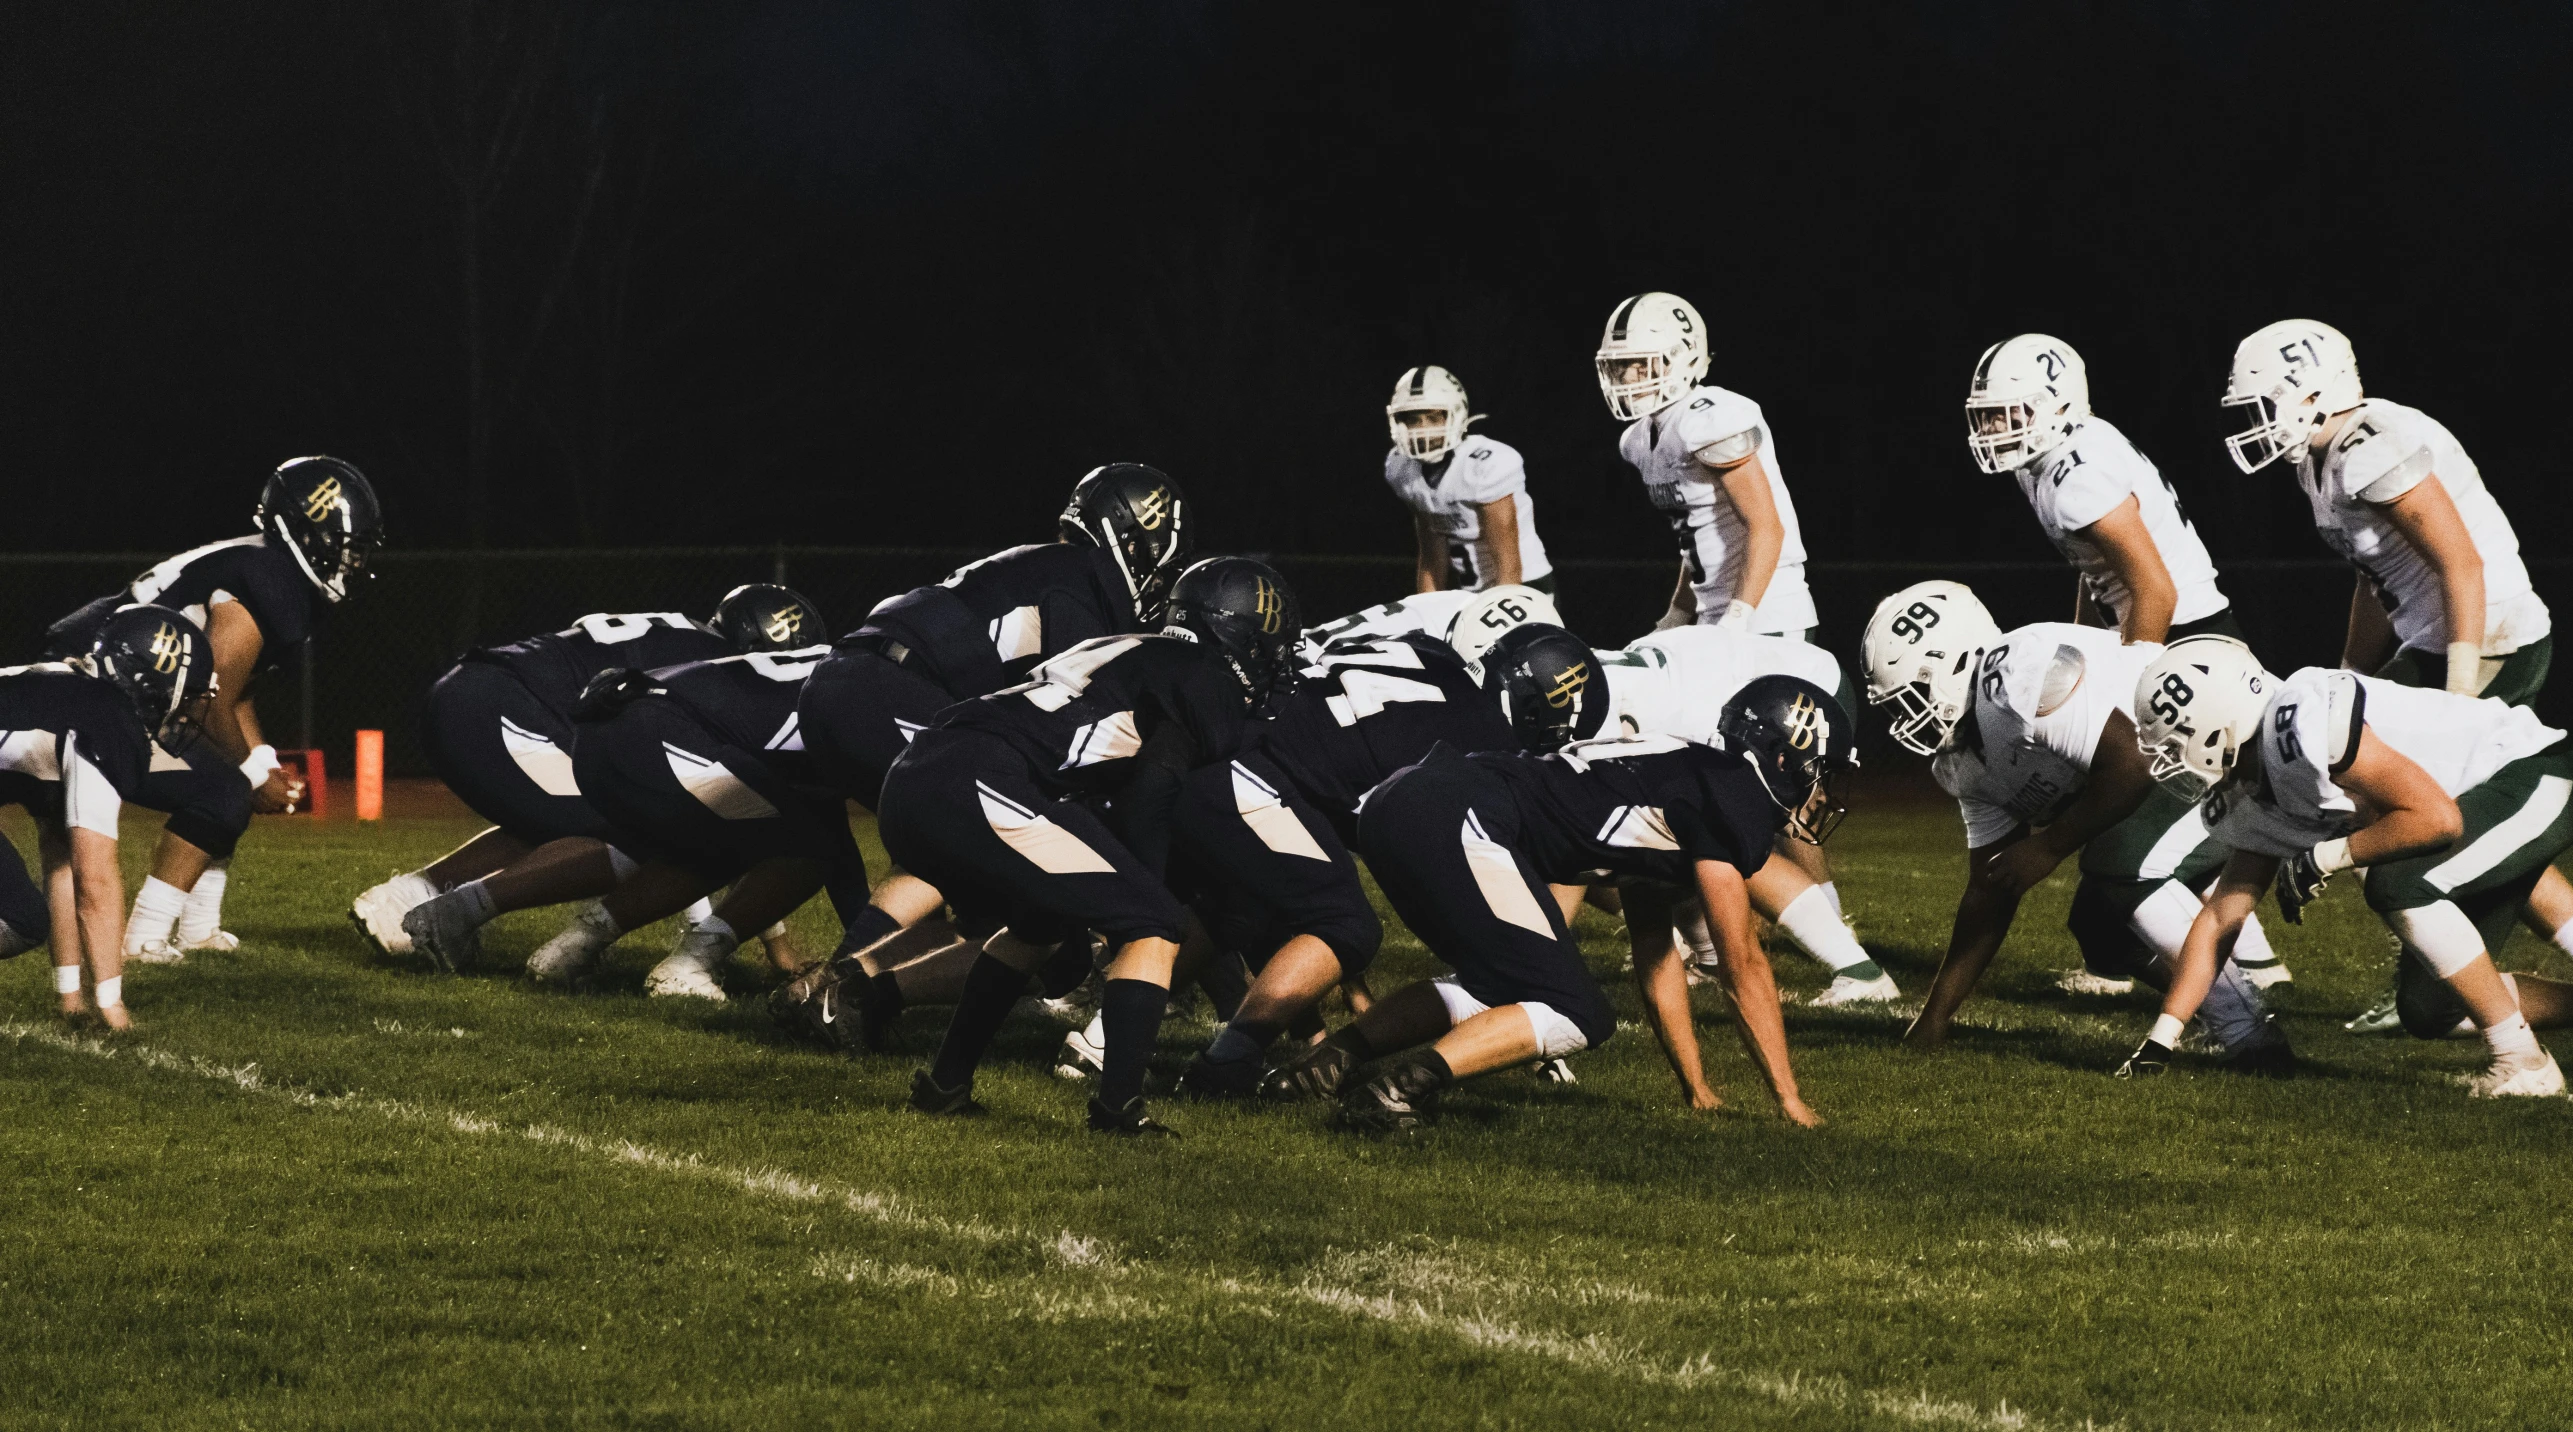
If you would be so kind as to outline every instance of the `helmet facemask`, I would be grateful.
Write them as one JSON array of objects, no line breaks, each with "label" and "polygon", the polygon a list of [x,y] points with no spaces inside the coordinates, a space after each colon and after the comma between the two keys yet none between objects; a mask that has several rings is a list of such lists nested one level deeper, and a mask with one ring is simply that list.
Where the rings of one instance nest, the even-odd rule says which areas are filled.
[{"label": "helmet facemask", "polygon": [[2070,402],[2041,403],[2024,398],[1990,402],[1969,402],[1965,407],[1968,420],[1967,443],[1980,471],[1998,475],[2022,466],[2058,446],[2070,432]]},{"label": "helmet facemask", "polygon": [[1667,353],[1639,354],[1624,350],[1602,349],[1594,358],[1602,394],[1615,418],[1629,421],[1656,413],[1682,397],[1693,383]]},{"label": "helmet facemask", "polygon": [[1463,440],[1469,418],[1462,404],[1433,407],[1388,407],[1387,413],[1392,443],[1398,451],[1425,464],[1435,463],[1450,454]]},{"label": "helmet facemask", "polygon": [[[2283,403],[2279,394],[2290,386],[2283,383],[2271,393],[2239,396],[2230,394],[2222,401],[2226,409],[2239,409],[2250,425],[2226,438],[2227,451],[2240,471],[2248,476],[2290,452],[2309,436],[2313,421],[2300,422],[2288,414],[2300,410]],[[2311,394],[2289,399],[2292,403]]]}]

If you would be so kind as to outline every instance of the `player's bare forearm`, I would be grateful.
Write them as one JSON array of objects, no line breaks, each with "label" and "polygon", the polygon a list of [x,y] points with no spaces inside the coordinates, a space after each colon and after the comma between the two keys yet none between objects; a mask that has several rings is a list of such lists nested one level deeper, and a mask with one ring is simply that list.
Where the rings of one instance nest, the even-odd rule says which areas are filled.
[{"label": "player's bare forearm", "polygon": [[1757,608],[1763,601],[1782,554],[1785,535],[1783,520],[1776,506],[1762,457],[1757,453],[1721,471],[1717,477],[1745,524],[1745,547],[1740,576],[1733,596]]},{"label": "player's bare forearm", "polygon": [[2362,727],[2358,748],[2336,777],[2343,790],[2355,798],[2362,809],[2377,811],[2375,818],[2348,838],[2349,856],[2354,865],[2370,865],[2436,853],[2453,845],[2463,835],[2464,821],[2458,805],[2426,770],[2388,745],[2370,727]]},{"label": "player's bare forearm", "polygon": [[68,834],[80,938],[94,983],[121,976],[124,894],[116,839],[75,826]]},{"label": "player's bare forearm", "polygon": [[2176,610],[2177,588],[2150,532],[2141,517],[2138,502],[2131,494],[2118,507],[2082,531],[2099,550],[2128,592],[2127,607],[2119,622],[2122,642],[2160,642],[2166,639]]},{"label": "player's bare forearm", "polygon": [[1703,860],[1696,862],[1697,884],[1707,908],[1709,922],[1722,950],[1721,970],[1742,1041],[1784,1112],[1792,1120],[1807,1127],[1819,1122],[1803,1103],[1792,1071],[1774,973],[1752,929],[1747,893],[1742,877],[1730,864]]},{"label": "player's bare forearm", "polygon": [[1905,1042],[1914,1049],[1933,1050],[1944,1045],[1954,1015],[1970,995],[2001,948],[2014,920],[2019,896],[1974,879],[1960,896],[1948,947],[1921,1010],[1905,1034]]},{"label": "player's bare forearm", "polygon": [[2481,648],[2486,626],[2484,569],[2481,556],[2444,486],[2434,474],[2383,507],[2392,522],[2438,573],[2447,610],[2447,641]]},{"label": "player's bare forearm", "polygon": [[2177,957],[2161,1012],[2183,1024],[2195,1016],[2211,986],[2224,954],[2229,950],[2276,871],[2275,859],[2245,852],[2234,852],[2194,921]]},{"label": "player's bare forearm", "polygon": [[1416,558],[1414,592],[1419,595],[1443,590],[1445,572],[1444,539],[1424,518],[1415,516]]},{"label": "player's bare forearm", "polygon": [[262,743],[257,715],[249,697],[265,639],[255,620],[239,602],[219,602],[209,607],[206,625],[217,679],[203,725],[207,737],[233,762],[245,760],[254,747]]},{"label": "player's bare forearm", "polygon": [[1705,1080],[1700,1049],[1695,1034],[1684,965],[1664,920],[1657,948],[1648,948],[1644,937],[1635,938],[1635,978],[1647,1019],[1690,1107],[1701,1109],[1719,1108],[1721,1100]]},{"label": "player's bare forearm", "polygon": [[1520,553],[1521,540],[1515,496],[1505,496],[1492,502],[1478,505],[1481,530],[1493,560],[1492,581],[1501,584],[1516,584],[1522,581],[1524,569]]},{"label": "player's bare forearm", "polygon": [[2386,614],[2369,579],[2362,573],[2355,580],[2341,665],[2345,670],[2374,673],[2393,655],[2395,637]]}]

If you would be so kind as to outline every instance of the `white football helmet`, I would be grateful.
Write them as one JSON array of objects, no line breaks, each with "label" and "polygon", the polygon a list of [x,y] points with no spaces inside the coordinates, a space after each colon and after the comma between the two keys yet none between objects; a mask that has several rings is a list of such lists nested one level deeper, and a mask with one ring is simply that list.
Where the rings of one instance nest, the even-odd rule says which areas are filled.
[{"label": "white football helmet", "polygon": [[1705,376],[1710,354],[1700,314],[1687,300],[1658,290],[1626,299],[1613,310],[1594,360],[1602,393],[1614,417],[1628,421],[1655,413],[1681,398]]},{"label": "white football helmet", "polygon": [[1864,632],[1862,655],[1869,705],[1895,707],[1889,717],[1891,735],[1906,748],[1922,755],[1937,754],[1946,744],[1972,700],[1977,667],[1983,652],[1998,643],[2002,633],[1988,611],[1967,585],[1935,579],[1910,586],[1880,601]]},{"label": "white football helmet", "polygon": [[[1425,463],[1436,462],[1463,442],[1468,425],[1481,415],[1469,415],[1467,395],[1460,381],[1448,370],[1433,364],[1407,369],[1399,378],[1385,412],[1394,449]],[[1417,425],[1405,423],[1405,415],[1424,412],[1442,414],[1438,423]]]},{"label": "white football helmet", "polygon": [[2266,708],[2278,684],[2244,643],[2230,637],[2205,633],[2176,640],[2140,676],[2133,700],[2139,746],[2148,759],[2150,775],[2172,793],[2194,804],[2202,800],[2231,773],[2241,748],[2257,737]]},{"label": "white football helmet", "polygon": [[1975,367],[1966,404],[1969,449],[1982,472],[1995,475],[2015,469],[2060,445],[2091,412],[2085,364],[2073,347],[2045,334],[2023,334],[1988,347]]},{"label": "white football helmet", "polygon": [[2345,335],[2329,325],[2314,320],[2287,320],[2268,325],[2241,341],[2235,352],[2223,406],[2246,409],[2251,426],[2227,439],[2227,449],[2242,473],[2251,474],[2311,438],[2313,430],[2334,415],[2357,406],[2365,399],[2352,347]]},{"label": "white football helmet", "polygon": [[1524,585],[1506,584],[1486,589],[1455,614],[1446,633],[1447,642],[1468,662],[1477,662],[1501,636],[1518,626],[1533,622],[1562,626],[1560,615],[1554,600],[1545,593]]}]

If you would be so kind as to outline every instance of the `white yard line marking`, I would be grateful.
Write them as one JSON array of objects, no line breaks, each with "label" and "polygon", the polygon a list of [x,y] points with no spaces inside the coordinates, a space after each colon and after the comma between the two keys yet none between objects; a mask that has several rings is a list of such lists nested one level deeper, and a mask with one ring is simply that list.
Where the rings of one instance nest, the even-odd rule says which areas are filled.
[{"label": "white yard line marking", "polygon": [[[953,1220],[922,1212],[900,1197],[767,1169],[735,1168],[625,1140],[600,1138],[544,1124],[508,1124],[453,1110],[356,1093],[323,1096],[265,1076],[256,1062],[231,1065],[124,1041],[106,1042],[23,1021],[0,1021],[0,1039],[202,1079],[299,1108],[353,1112],[473,1137],[515,1140],[654,1172],[709,1181],[759,1197],[839,1209],[887,1226],[983,1244],[1015,1243],[1039,1249],[1061,1269],[1082,1271],[1108,1284],[1136,1276],[1174,1279],[1265,1317],[1284,1298],[1349,1316],[1439,1334],[1479,1348],[1513,1353],[1650,1386],[1734,1391],[1794,1409],[1816,1408],[1868,1414],[1915,1425],[1963,1427],[1998,1432],[2071,1432],[2070,1424],[2047,1424],[2005,1404],[1992,1409],[1922,1393],[1896,1394],[1862,1388],[1837,1377],[1763,1374],[1722,1366],[1706,1353],[1671,1363],[1602,1334],[1579,1337],[1525,1328],[1481,1312],[1455,1314],[1415,1296],[1364,1292],[1335,1280],[1391,1284],[1407,1293],[1505,1299],[1534,1294],[1549,1302],[1644,1304],[1663,1300],[1650,1291],[1597,1281],[1545,1286],[1406,1247],[1328,1253],[1299,1283],[1197,1274],[1122,1260],[1112,1244],[1063,1229],[1047,1234],[972,1219]],[[1090,1318],[1133,1320],[1177,1314],[1168,1304],[1110,1287],[1076,1291],[1030,1279],[988,1280],[975,1287],[937,1269],[824,1252],[809,1270],[819,1279],[952,1297],[1015,1300],[1011,1313],[1044,1323]],[[2112,1425],[2083,1421],[2084,1432],[2107,1432]]]}]

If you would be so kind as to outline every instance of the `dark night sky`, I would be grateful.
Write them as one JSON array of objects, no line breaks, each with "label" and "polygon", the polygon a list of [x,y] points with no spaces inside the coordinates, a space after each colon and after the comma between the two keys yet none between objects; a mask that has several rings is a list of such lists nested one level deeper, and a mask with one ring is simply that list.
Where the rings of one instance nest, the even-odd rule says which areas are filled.
[{"label": "dark night sky", "polygon": [[2234,477],[2215,400],[2234,340],[2275,317],[2319,316],[2351,333],[2372,391],[2429,409],[2459,433],[2534,546],[2573,515],[2553,458],[2565,360],[2573,105],[2561,80],[2573,26],[2563,5],[2026,4],[1340,3],[602,0],[545,11],[481,0],[56,1],[0,19],[0,263],[0,549],[174,549],[241,526],[263,470],[290,453],[333,451],[375,476],[401,546],[763,542],[984,545],[1041,532],[1077,474],[1111,457],[1162,463],[1192,491],[1219,546],[1401,551],[1408,527],[1379,482],[1383,391],[1406,364],[1442,361],[1465,377],[1492,432],[1527,451],[1549,543],[1575,555],[1662,555],[1667,542],[1615,453],[1588,361],[1609,306],[1647,286],[1688,294],[1711,321],[1715,377],[1767,405],[1816,558],[2044,555],[2010,485],[1974,474],[1958,438],[1964,379],[1984,344],[2027,328],[2057,332],[2090,359],[2096,403],[2174,477],[2220,556],[2320,554],[2283,479]]}]

